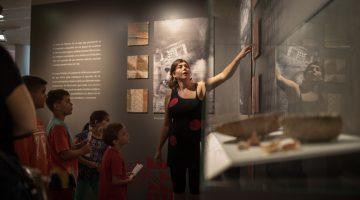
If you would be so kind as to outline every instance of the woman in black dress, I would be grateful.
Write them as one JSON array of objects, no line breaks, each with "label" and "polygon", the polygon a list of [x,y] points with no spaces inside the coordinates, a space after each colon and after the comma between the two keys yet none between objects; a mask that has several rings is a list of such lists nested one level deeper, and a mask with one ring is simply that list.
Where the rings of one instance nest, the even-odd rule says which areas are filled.
[{"label": "woman in black dress", "polygon": [[202,121],[201,118],[202,107],[206,92],[212,90],[231,77],[237,68],[239,61],[247,55],[251,50],[251,46],[247,46],[241,50],[233,60],[227,65],[223,71],[215,76],[210,78],[205,82],[192,82],[190,67],[186,60],[180,59],[173,62],[170,71],[171,78],[169,82],[169,87],[173,90],[165,97],[165,107],[166,105],[165,117],[160,140],[155,157],[157,160],[161,160],[162,148],[168,138],[168,158],[167,163],[169,167],[173,186],[174,199],[185,199],[186,181],[186,175],[188,172],[189,182],[189,191],[193,198],[197,198],[199,193],[200,153],[200,145]]}]

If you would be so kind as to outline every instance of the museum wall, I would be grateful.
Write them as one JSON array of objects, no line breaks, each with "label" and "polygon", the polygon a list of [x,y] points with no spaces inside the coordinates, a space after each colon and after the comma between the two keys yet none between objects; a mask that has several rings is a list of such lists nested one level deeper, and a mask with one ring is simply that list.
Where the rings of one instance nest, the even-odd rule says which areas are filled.
[{"label": "museum wall", "polygon": [[[207,18],[207,5],[205,0],[141,1],[79,1],[32,6],[31,31],[31,49],[30,74],[39,76],[48,81],[48,90],[61,87],[72,88],[71,95],[73,106],[73,114],[67,117],[65,121],[70,126],[73,135],[79,132],[88,120],[92,111],[102,109],[109,112],[111,122],[123,122],[130,134],[130,144],[124,147],[124,152],[127,166],[130,170],[138,162],[144,164],[144,168],[129,189],[128,199],[157,199],[161,197],[168,198],[172,192],[168,172],[164,163],[156,164],[152,160],[159,137],[164,114],[154,114],[153,103],[153,70],[155,49],[154,32],[154,22],[171,19]],[[134,55],[148,55],[148,78],[127,79],[127,56]],[[128,23],[149,22],[149,45],[128,46]],[[147,111],[143,110],[137,113],[128,112],[127,101],[127,89],[148,89]],[[46,124],[52,115],[47,108],[41,110],[39,114]],[[78,85],[83,80],[87,80],[88,84]],[[166,160],[166,144],[163,156]]]}]

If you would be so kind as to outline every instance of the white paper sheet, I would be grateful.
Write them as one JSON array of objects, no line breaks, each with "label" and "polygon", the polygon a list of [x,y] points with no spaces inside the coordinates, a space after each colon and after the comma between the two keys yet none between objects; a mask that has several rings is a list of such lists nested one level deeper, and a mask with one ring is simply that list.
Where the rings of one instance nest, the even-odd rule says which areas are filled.
[{"label": "white paper sheet", "polygon": [[137,165],[133,168],[132,173],[130,176],[133,177],[143,168],[143,165],[141,164],[135,164]]}]

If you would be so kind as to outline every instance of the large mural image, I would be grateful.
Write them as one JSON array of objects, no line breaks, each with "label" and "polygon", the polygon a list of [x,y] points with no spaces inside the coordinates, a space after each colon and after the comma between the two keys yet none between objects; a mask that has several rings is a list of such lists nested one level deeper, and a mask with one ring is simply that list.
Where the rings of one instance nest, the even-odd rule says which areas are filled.
[{"label": "large mural image", "polygon": [[[208,63],[208,59],[206,55],[206,42],[207,26],[208,20],[205,18],[192,18],[190,19],[179,19],[159,21],[154,21],[154,35],[155,51],[154,55],[153,88],[154,93],[153,100],[153,109],[154,113],[164,113],[164,99],[166,94],[169,89],[167,85],[170,75],[169,73],[171,65],[175,60],[181,58],[187,60],[190,65],[192,73],[192,77],[194,81],[204,80],[208,71],[212,76],[213,70],[212,64]],[[208,96],[214,96],[209,94]]]}]

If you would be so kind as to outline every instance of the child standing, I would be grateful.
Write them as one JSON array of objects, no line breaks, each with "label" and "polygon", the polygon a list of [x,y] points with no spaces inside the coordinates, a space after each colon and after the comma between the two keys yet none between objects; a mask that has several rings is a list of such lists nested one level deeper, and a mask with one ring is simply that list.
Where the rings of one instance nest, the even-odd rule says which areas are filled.
[{"label": "child standing", "polygon": [[49,91],[47,96],[46,103],[49,108],[53,113],[53,117],[50,121],[47,127],[47,131],[49,144],[49,150],[51,155],[50,170],[49,199],[56,200],[64,200],[73,199],[74,191],[76,187],[77,167],[77,158],[90,152],[90,147],[87,143],[79,148],[74,148],[70,132],[68,126],[64,123],[65,117],[72,114],[72,104],[70,100],[70,94],[66,91],[61,89]]},{"label": "child standing", "polygon": [[[48,175],[48,162],[49,158],[48,153],[47,137],[46,137],[44,125],[42,121],[38,116],[37,118],[37,129],[32,132],[31,136],[17,140],[15,141],[14,146],[18,157],[21,164],[29,167],[38,169],[44,177]],[[47,82],[40,77],[32,76],[23,76],[22,80],[23,80],[25,84],[31,95],[36,110],[44,108],[46,97],[46,86]]]},{"label": "child standing", "polygon": [[119,123],[114,123],[109,125],[104,131],[104,140],[107,145],[109,145],[104,154],[101,166],[100,177],[100,181],[99,200],[125,200],[127,193],[127,185],[132,182],[133,178],[130,174],[128,174],[125,167],[125,163],[122,152],[122,147],[129,143],[129,135],[127,131],[123,125]]},{"label": "child standing", "polygon": [[[88,124],[86,124],[82,132],[76,135],[75,143],[81,143],[86,141],[90,144],[91,148],[91,152],[88,154],[79,157],[78,161],[79,165],[79,173],[77,185],[75,195],[75,200],[81,200],[85,199],[90,200],[88,198],[97,199],[98,193],[98,186],[100,174],[99,174],[102,158],[107,145],[105,143],[103,139],[103,131],[107,126],[109,122],[109,115],[106,111],[102,110],[98,110],[93,112],[90,117],[90,120]],[[91,196],[88,194],[92,194]]]}]

